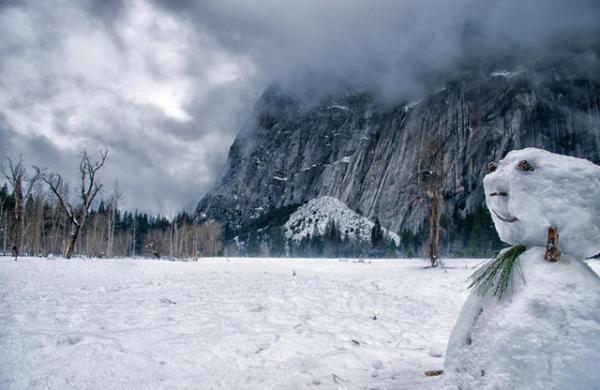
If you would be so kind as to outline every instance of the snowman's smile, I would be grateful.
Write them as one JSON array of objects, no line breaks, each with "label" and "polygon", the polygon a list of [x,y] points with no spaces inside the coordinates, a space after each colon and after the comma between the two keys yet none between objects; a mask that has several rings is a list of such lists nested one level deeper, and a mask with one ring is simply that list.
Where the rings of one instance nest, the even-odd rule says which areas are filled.
[{"label": "snowman's smile", "polygon": [[506,217],[501,215],[494,209],[492,209],[492,212],[502,221],[508,223],[512,223],[518,221],[518,218],[514,217]]}]

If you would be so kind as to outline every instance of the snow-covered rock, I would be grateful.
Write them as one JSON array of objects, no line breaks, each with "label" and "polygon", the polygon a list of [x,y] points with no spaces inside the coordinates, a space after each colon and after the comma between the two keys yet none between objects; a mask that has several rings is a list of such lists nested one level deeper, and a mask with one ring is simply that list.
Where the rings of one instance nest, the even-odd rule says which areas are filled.
[{"label": "snow-covered rock", "polygon": [[[335,198],[328,196],[324,196],[312,200],[294,212],[284,226],[284,230],[287,238],[292,240],[298,242],[308,235],[313,236],[320,236],[324,234],[327,226],[330,221],[336,224],[342,236],[355,241],[369,241],[371,238],[371,231],[374,225],[374,222],[358,214],[350,209],[342,202]],[[395,240],[396,244],[399,244],[399,237],[394,233],[388,231],[384,228],[384,236]]]},{"label": "snow-covered rock", "polygon": [[[480,297],[478,289],[473,291],[465,304],[449,340],[445,363],[446,384],[448,388],[469,389],[591,389],[598,389],[600,373],[597,369],[600,355],[600,279],[583,261],[585,257],[600,251],[600,229],[598,223],[600,203],[600,168],[587,161],[529,148],[509,153],[484,180],[487,204],[493,216],[496,228],[502,240],[508,243],[525,245],[528,249],[518,257],[512,271],[508,293],[500,297],[491,294]],[[544,259],[547,234],[549,226],[557,226],[560,237],[561,261],[549,262]]]}]

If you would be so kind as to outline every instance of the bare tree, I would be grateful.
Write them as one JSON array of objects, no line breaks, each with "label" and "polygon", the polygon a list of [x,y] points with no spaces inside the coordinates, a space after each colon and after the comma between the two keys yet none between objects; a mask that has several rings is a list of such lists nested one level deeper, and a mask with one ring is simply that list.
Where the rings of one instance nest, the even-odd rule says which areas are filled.
[{"label": "bare tree", "polygon": [[214,220],[210,220],[202,225],[201,225],[198,233],[199,239],[202,243],[203,249],[203,255],[211,257],[217,255],[221,249],[221,245],[222,225],[218,222]]},{"label": "bare tree", "polygon": [[439,173],[439,171],[432,171],[432,175],[429,190],[431,204],[430,207],[428,240],[427,245],[428,251],[428,255],[432,267],[437,267],[440,256],[440,232],[441,228],[440,224],[442,211],[442,207],[443,196],[441,191],[443,178]]},{"label": "bare tree", "polygon": [[8,165],[8,169],[1,168],[2,173],[8,181],[12,189],[12,193],[14,202],[14,222],[12,240],[12,252],[16,262],[20,252],[23,235],[25,227],[24,208],[24,202],[30,195],[34,185],[41,178],[38,169],[33,175],[28,176],[26,167],[20,155],[18,162],[16,162],[7,157]]},{"label": "bare tree", "polygon": [[191,255],[193,259],[197,261],[198,260],[200,245],[202,237],[203,232],[202,234],[203,229],[202,225],[199,225],[196,224],[192,225],[190,234],[191,238]]},{"label": "bare tree", "polygon": [[160,258],[160,254],[158,249],[154,241],[152,240],[146,245],[150,250],[155,258]]},{"label": "bare tree", "polygon": [[[8,195],[3,192],[3,196],[0,197],[0,232],[2,232],[3,239],[2,242],[2,255],[5,255],[7,242],[8,219],[7,213],[4,209],[6,201],[5,195]],[[1,190],[4,191],[4,189]]]},{"label": "bare tree", "polygon": [[164,250],[168,247],[170,247],[171,234],[170,230],[164,231],[161,229],[152,229],[145,235],[144,240],[144,247],[147,248],[151,255],[156,258],[160,258]]},{"label": "bare tree", "polygon": [[440,256],[441,224],[441,218],[443,210],[443,183],[451,165],[444,162],[444,154],[445,140],[441,140],[440,130],[433,130],[437,133],[430,137],[425,149],[425,165],[428,166],[426,185],[426,193],[429,200],[429,211],[428,220],[429,224],[427,246],[427,253],[431,267],[436,267],[440,266],[439,260]]},{"label": "bare tree", "polygon": [[37,182],[30,197],[25,199],[24,213],[25,215],[25,227],[23,231],[22,247],[35,254],[41,254],[45,252],[46,246],[46,242],[45,238],[46,234],[46,230],[44,222],[44,209],[45,195],[42,188],[41,183]]},{"label": "bare tree", "polygon": [[[63,251],[66,247],[65,243],[67,240],[65,239],[66,235],[67,216],[63,211],[59,201],[56,199],[55,203],[51,203],[50,225],[49,246],[48,252],[54,254]],[[65,198],[69,196],[69,189],[65,182],[61,189],[61,196]]]},{"label": "bare tree", "polygon": [[62,176],[55,174],[44,175],[44,180],[57,198],[62,208],[66,214],[71,224],[71,230],[67,247],[65,251],[65,258],[70,259],[73,255],[79,234],[81,229],[86,223],[89,210],[94,200],[102,188],[102,184],[97,182],[97,173],[104,165],[109,151],[105,149],[100,151],[100,156],[98,160],[92,162],[85,150],[82,152],[80,165],[79,168],[81,180],[81,189],[78,197],[81,203],[79,209],[75,208],[63,195],[62,187],[65,181]]},{"label": "bare tree", "polygon": [[119,185],[118,181],[115,181],[113,188],[113,192],[111,197],[107,222],[107,244],[106,255],[111,258],[113,254],[114,242],[115,227],[116,221],[116,216],[118,212],[119,203],[122,197],[122,192]]},{"label": "bare tree", "polygon": [[129,239],[130,239],[130,243],[128,247],[128,255],[131,256],[135,257],[136,255],[137,231],[137,219],[134,215],[133,222],[131,229],[131,233]]},{"label": "bare tree", "polygon": [[179,237],[179,231],[178,226],[176,221],[173,221],[171,225],[170,239],[169,252],[169,256],[172,257],[176,257],[177,242]]}]

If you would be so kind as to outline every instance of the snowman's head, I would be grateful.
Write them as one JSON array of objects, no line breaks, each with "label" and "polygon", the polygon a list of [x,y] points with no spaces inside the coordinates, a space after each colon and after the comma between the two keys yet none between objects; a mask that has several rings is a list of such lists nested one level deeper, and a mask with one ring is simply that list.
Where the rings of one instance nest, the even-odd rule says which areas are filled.
[{"label": "snowman's head", "polygon": [[486,202],[501,240],[510,244],[522,244],[526,246],[545,246],[549,226],[557,226],[560,237],[560,248],[563,252],[582,257],[587,257],[600,253],[600,167],[587,160],[555,154],[534,148],[528,148],[509,152],[498,164],[490,163],[489,172],[484,179]]}]

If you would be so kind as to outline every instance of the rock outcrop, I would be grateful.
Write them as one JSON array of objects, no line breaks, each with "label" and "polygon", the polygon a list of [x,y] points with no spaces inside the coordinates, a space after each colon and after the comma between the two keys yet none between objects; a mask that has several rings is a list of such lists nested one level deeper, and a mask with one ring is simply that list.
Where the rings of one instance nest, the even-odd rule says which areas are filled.
[{"label": "rock outcrop", "polygon": [[600,162],[600,91],[599,72],[579,70],[578,64],[546,60],[510,71],[488,69],[485,73],[480,70],[457,77],[418,101],[391,106],[380,102],[369,93],[350,93],[322,100],[319,104],[307,105],[293,94],[275,85],[267,89],[256,105],[254,116],[244,127],[231,147],[224,173],[219,182],[200,202],[197,208],[198,219],[214,218],[225,223],[231,232],[268,210],[292,204],[301,204],[320,196],[333,196],[369,219],[379,218],[383,226],[396,233],[406,229],[417,231],[425,226],[429,199],[428,184],[432,169],[444,173],[443,186],[445,215],[467,215],[484,204],[482,178],[487,172],[488,162],[500,159],[510,150],[533,146],[557,153],[586,158],[596,163]]},{"label": "rock outcrop", "polygon": [[[363,242],[370,242],[374,222],[362,216],[347,208],[347,206],[338,200],[328,196],[324,196],[310,201],[291,214],[289,219],[284,226],[284,232],[286,239],[291,240],[296,244],[307,237],[314,236],[322,236],[326,235],[329,224],[333,224],[344,240]],[[400,242],[400,238],[394,233],[383,229],[382,232],[384,240],[393,240],[397,246]]]}]

